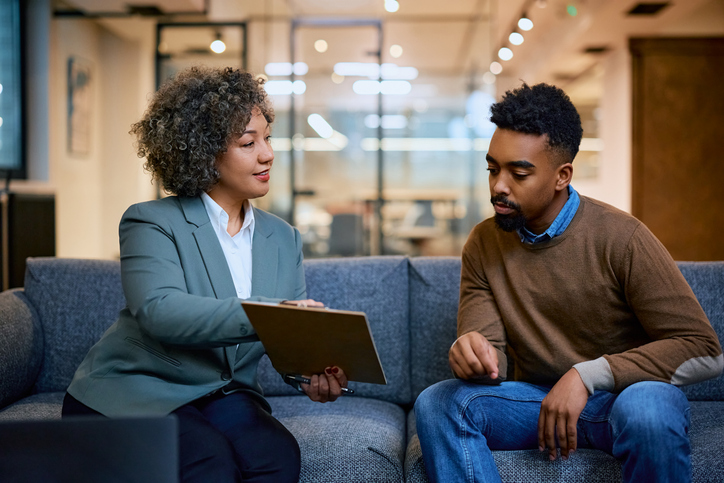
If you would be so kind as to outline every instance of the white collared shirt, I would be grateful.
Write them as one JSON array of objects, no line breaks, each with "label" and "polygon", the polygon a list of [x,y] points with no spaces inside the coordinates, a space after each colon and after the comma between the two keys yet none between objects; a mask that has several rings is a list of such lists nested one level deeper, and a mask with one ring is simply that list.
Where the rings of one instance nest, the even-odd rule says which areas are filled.
[{"label": "white collared shirt", "polygon": [[201,198],[220,243],[229,267],[238,298],[243,299],[249,298],[251,294],[252,278],[252,245],[255,223],[253,210],[248,200],[244,202],[244,219],[242,227],[238,233],[232,237],[227,231],[229,216],[207,193],[202,193]]}]

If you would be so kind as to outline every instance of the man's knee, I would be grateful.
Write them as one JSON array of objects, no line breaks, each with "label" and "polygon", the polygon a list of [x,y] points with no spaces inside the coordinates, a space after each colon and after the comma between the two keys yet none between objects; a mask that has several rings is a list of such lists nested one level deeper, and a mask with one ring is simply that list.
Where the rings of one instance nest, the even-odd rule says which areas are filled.
[{"label": "man's knee", "polygon": [[438,420],[440,416],[448,412],[456,405],[455,400],[461,381],[457,380],[445,380],[428,387],[419,395],[415,403],[414,407],[417,423]]},{"label": "man's knee", "polygon": [[657,439],[669,439],[673,436],[687,436],[689,423],[689,404],[683,392],[678,388],[669,384],[657,382],[642,382],[633,385],[623,391],[618,397],[613,407],[612,414],[612,423],[615,432],[621,433],[625,430],[631,437],[639,437],[646,440]]}]

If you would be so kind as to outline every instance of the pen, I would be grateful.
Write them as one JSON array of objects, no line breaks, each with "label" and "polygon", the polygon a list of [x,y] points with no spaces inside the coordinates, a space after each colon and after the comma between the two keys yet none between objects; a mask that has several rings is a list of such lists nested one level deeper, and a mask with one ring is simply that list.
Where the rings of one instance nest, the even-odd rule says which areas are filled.
[{"label": "pen", "polygon": [[[293,375],[287,374],[284,378],[298,382],[306,384],[310,384],[312,382],[309,378],[297,375]],[[350,389],[351,388],[342,387],[341,389],[343,393],[348,394],[354,394],[354,390]]]}]

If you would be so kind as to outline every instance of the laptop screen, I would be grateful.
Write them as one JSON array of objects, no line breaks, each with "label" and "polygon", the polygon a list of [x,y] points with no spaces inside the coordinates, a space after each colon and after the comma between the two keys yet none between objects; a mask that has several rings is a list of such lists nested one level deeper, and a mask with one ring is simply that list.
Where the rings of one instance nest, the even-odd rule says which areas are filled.
[{"label": "laptop screen", "polygon": [[100,417],[75,417],[53,420],[6,422],[0,423],[0,481],[4,483],[26,482],[121,483],[178,483],[178,426],[175,416],[168,417],[111,419]]}]

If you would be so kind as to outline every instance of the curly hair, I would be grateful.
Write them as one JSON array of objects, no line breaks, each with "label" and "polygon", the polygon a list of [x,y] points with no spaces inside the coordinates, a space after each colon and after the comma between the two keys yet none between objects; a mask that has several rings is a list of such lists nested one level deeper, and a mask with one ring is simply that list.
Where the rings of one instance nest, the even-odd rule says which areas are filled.
[{"label": "curly hair", "polygon": [[241,133],[250,121],[254,111],[258,109],[270,125],[274,119],[274,113],[263,87],[263,81],[255,79],[251,74],[232,68],[213,68],[198,66],[180,72],[157,91],[142,119],[133,125],[130,132],[137,137],[137,155],[146,158],[144,167],[168,192],[185,197],[197,196],[208,190],[218,182],[220,175],[216,165],[217,156],[226,152],[230,136]]},{"label": "curly hair", "polygon": [[548,147],[557,152],[562,164],[573,161],[578,152],[583,132],[579,114],[568,96],[559,88],[542,82],[531,87],[524,83],[517,89],[506,92],[501,101],[491,106],[491,121],[500,128],[528,134],[548,135]]}]

